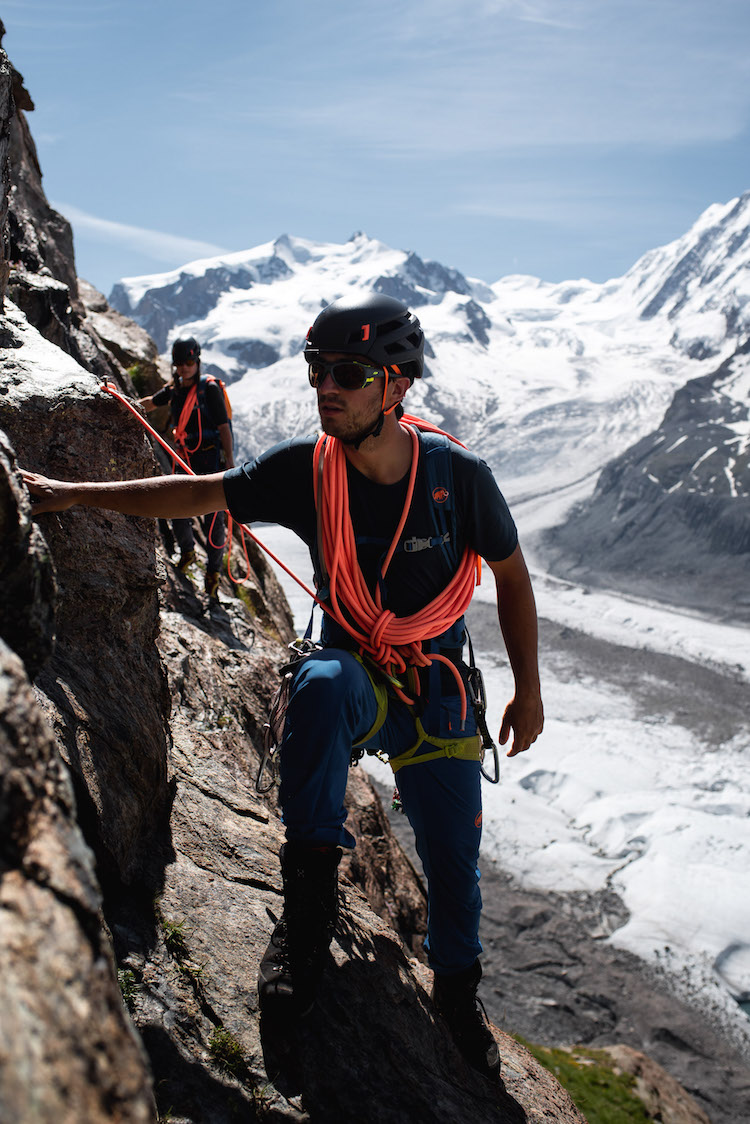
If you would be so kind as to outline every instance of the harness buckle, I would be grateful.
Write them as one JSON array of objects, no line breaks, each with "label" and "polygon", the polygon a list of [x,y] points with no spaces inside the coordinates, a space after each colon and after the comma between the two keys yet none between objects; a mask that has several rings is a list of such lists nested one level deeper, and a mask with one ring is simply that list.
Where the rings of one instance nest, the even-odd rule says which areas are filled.
[{"label": "harness buckle", "polygon": [[417,552],[437,546],[444,545],[450,541],[450,533],[446,531],[442,536],[419,538],[415,536],[410,539],[404,540],[403,545],[404,551],[408,553]]}]

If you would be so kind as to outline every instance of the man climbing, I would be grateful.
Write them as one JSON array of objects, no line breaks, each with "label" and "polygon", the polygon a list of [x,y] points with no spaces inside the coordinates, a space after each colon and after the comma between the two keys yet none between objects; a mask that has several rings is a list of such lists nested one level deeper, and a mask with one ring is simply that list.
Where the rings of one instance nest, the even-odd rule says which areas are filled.
[{"label": "man climbing", "polygon": [[528,749],[542,730],[543,718],[537,663],[537,624],[533,593],[511,516],[488,467],[477,457],[403,413],[402,401],[415,377],[422,377],[424,338],[418,321],[399,300],[376,295],[328,305],[310,328],[305,349],[309,380],[316,391],[323,436],[284,441],[245,466],[189,482],[177,477],[114,483],[67,484],[24,474],[39,511],[60,510],[77,503],[142,515],[191,516],[225,503],[239,521],[274,521],[294,529],[310,547],[321,601],[326,605],[321,646],[302,659],[294,669],[280,755],[280,799],[287,836],[281,854],[285,906],[261,963],[258,983],[262,1013],[305,1015],[315,1003],[338,914],[337,871],[342,848],[355,845],[345,826],[344,796],[353,748],[382,752],[393,766],[403,807],[413,827],[428,886],[428,933],[425,946],[434,975],[433,999],[467,1061],[490,1079],[500,1074],[499,1053],[476,992],[481,975],[478,929],[481,906],[477,867],[481,832],[481,744],[471,703],[474,673],[461,659],[465,638],[463,615],[471,596],[480,555],[495,578],[500,625],[516,685],[503,717],[500,744],[513,735],[510,757]]},{"label": "man climbing", "polygon": [[[214,378],[200,375],[200,345],[193,337],[176,340],[172,347],[173,385],[164,387],[153,395],[141,399],[140,404],[148,412],[169,403],[173,427],[173,435],[178,452],[195,473],[202,476],[234,467],[232,432],[221,386]],[[207,561],[204,585],[209,597],[217,596],[226,538],[224,509],[204,515],[203,526],[206,539]],[[185,574],[196,559],[192,519],[174,519],[173,528],[180,550],[179,569]]]}]

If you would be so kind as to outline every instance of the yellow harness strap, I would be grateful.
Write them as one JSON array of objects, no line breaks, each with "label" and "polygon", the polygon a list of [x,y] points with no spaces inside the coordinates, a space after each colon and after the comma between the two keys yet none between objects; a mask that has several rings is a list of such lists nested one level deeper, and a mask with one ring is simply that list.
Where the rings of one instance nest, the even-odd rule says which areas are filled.
[{"label": "yellow harness strap", "polygon": [[[415,716],[414,720],[418,735],[417,742],[403,753],[396,757],[390,758],[388,762],[395,774],[401,768],[407,765],[429,761],[444,757],[480,761],[484,760],[484,751],[480,734],[465,738],[442,739],[426,733],[419,717]],[[364,737],[354,744],[353,748],[365,747],[370,739],[380,730],[386,719],[388,711],[388,695],[386,683],[375,677],[368,666],[368,662],[357,653],[352,653],[362,665],[372,684],[376,699],[377,712],[374,724]],[[423,744],[436,747],[432,752],[427,752],[417,755],[419,749]]]}]

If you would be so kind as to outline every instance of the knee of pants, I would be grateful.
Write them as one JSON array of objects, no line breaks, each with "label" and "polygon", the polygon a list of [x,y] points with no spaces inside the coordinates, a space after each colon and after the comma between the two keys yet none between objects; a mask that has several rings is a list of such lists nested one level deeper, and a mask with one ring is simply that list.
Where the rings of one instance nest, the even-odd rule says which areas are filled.
[{"label": "knee of pants", "polygon": [[339,649],[324,649],[304,659],[293,680],[287,715],[287,724],[306,723],[309,737],[313,730],[338,731],[339,736],[348,737],[351,744],[362,736],[374,725],[377,709],[377,705],[371,683],[363,667],[350,652]]}]

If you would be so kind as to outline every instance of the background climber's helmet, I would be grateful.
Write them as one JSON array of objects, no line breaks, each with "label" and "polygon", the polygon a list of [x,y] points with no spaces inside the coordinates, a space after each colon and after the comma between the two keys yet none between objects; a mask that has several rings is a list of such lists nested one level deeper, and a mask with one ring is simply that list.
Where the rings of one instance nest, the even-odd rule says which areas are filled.
[{"label": "background climber's helmet", "polygon": [[394,298],[378,294],[342,298],[330,304],[321,312],[308,332],[304,355],[308,362],[318,357],[321,352],[329,352],[356,355],[367,359],[377,366],[398,366],[402,374],[412,381],[423,374],[424,337],[419,321],[403,303]]},{"label": "background climber's helmet", "polygon": [[178,339],[173,343],[172,350],[172,361],[174,365],[183,363],[198,362],[200,355],[200,346],[193,336],[188,338]]}]

